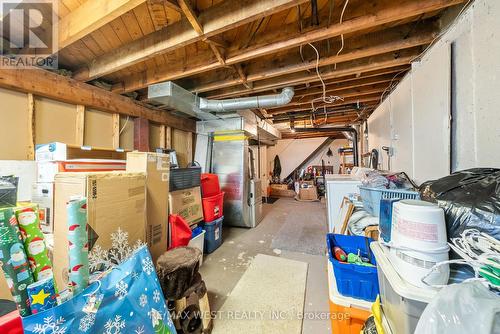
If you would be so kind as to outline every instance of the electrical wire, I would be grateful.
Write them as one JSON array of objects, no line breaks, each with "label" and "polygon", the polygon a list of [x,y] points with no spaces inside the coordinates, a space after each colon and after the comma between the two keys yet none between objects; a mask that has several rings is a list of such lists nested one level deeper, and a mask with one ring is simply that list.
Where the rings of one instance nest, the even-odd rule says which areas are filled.
[{"label": "electrical wire", "polygon": [[[343,20],[343,17],[347,6],[349,2],[349,0],[346,0],[341,13],[340,20],[339,24],[342,24]],[[338,55],[343,51],[344,47],[344,34],[341,34],[341,47],[337,53],[336,56],[340,56]],[[336,71],[337,67],[337,63],[334,64],[334,68]]]},{"label": "electrical wire", "polygon": [[129,116],[128,115],[124,124],[120,130],[119,133],[119,135],[121,135],[127,125],[129,120]]},{"label": "electrical wire", "polygon": [[[318,98],[311,100],[311,110],[313,114],[317,110],[314,106],[314,102],[317,101],[322,101],[327,104],[332,104],[339,100],[344,100],[342,97],[338,96],[327,96],[326,93],[326,85],[321,75],[319,70],[320,60],[320,55],[318,50],[315,46],[310,43],[308,43],[309,46],[313,48],[316,54],[316,72],[319,79],[322,85],[323,94],[321,98]],[[326,110],[325,108],[325,112],[326,114]]]}]

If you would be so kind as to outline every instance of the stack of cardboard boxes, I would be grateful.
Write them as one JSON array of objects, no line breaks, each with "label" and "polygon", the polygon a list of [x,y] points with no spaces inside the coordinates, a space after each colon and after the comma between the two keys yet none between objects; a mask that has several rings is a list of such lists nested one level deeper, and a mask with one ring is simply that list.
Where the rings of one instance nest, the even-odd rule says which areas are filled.
[{"label": "stack of cardboard boxes", "polygon": [[[83,196],[87,198],[87,209],[89,232],[89,248],[98,245],[107,250],[112,246],[111,234],[120,229],[128,234],[129,245],[135,244],[138,240],[147,243],[154,261],[168,249],[169,180],[169,154],[133,152],[127,153],[126,171],[96,172],[92,171],[70,172],[59,170],[67,157],[64,144],[55,143],[49,146],[37,148],[36,156],[38,165],[45,165],[41,171],[54,170],[47,167],[49,163],[58,168],[55,173],[38,172],[31,182],[32,190],[32,201],[38,204],[45,212],[45,229],[47,233],[53,233],[54,242],[52,252],[55,279],[59,290],[66,289],[68,282],[68,233],[66,203],[72,196]],[[2,274],[0,280],[1,298],[11,298]]]}]

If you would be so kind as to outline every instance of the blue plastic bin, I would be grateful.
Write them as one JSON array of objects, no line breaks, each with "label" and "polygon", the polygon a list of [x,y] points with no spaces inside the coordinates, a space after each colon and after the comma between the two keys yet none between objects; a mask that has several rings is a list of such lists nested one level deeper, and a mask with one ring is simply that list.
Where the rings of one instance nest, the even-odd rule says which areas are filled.
[{"label": "blue plastic bin", "polygon": [[360,195],[362,199],[364,209],[373,216],[379,217],[380,211],[380,202],[382,198],[387,199],[397,198],[402,200],[407,199],[420,199],[419,192],[400,189],[371,188],[369,187],[359,186],[360,191]]},{"label": "blue plastic bin", "polygon": [[204,253],[209,254],[216,250],[222,243],[222,227],[223,217],[215,220],[211,222],[207,222],[203,223],[203,230],[205,230],[204,245]]},{"label": "blue plastic bin", "polygon": [[365,300],[370,302],[374,301],[379,293],[379,288],[376,264],[375,256],[371,253],[371,262],[375,267],[370,267],[346,263],[341,262],[335,259],[333,252],[333,247],[338,246],[347,253],[353,253],[357,254],[360,251],[361,256],[368,257],[368,252],[367,247],[374,239],[358,236],[352,236],[328,233],[326,238],[328,250],[329,258],[333,266],[335,279],[337,284],[337,288],[340,294],[344,296]]}]

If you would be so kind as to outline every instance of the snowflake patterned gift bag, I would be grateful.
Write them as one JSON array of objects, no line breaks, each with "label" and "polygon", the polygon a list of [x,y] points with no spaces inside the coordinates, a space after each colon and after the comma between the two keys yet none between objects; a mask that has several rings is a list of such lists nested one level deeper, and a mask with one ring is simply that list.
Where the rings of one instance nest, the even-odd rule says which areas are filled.
[{"label": "snowflake patterned gift bag", "polygon": [[92,283],[78,295],[64,303],[48,310],[23,318],[23,323],[25,334],[80,334],[87,333],[122,334],[176,333],[160,287],[153,263],[147,247],[143,246],[136,251],[126,260],[106,273],[100,280]]}]

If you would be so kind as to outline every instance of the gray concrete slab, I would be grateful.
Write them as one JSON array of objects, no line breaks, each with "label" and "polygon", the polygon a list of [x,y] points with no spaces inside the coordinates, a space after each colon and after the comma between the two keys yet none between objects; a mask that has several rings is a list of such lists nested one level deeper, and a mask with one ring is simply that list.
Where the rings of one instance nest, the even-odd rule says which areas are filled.
[{"label": "gray concrete slab", "polygon": [[[253,258],[258,254],[266,254],[301,261],[308,263],[308,269],[304,310],[303,334],[316,334],[331,333],[330,321],[323,316],[329,312],[328,297],[328,286],[324,236],[327,232],[326,209],[325,204],[318,202],[300,202],[287,198],[282,198],[273,204],[264,204],[264,219],[256,228],[250,229],[230,227],[223,227],[223,245],[213,253],[205,256],[203,265],[200,270],[208,289],[211,309],[216,311],[220,309],[229,293],[231,292],[250,264]],[[303,242],[316,243],[323,243],[320,245],[311,245],[304,248]],[[294,226],[291,233],[285,226]],[[281,245],[281,249],[272,246]]]}]

